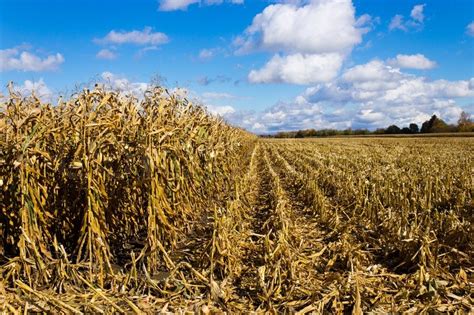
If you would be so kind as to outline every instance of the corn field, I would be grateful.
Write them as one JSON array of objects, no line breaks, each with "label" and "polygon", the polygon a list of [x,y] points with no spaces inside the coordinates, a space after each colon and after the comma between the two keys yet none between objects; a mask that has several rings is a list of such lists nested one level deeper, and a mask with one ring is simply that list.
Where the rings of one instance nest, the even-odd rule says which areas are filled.
[{"label": "corn field", "polygon": [[1,100],[0,125],[0,311],[14,314],[33,312],[58,313],[242,313],[355,313],[422,312],[467,313],[474,310],[474,200],[474,138],[354,138],[299,140],[263,140],[210,114],[203,108],[160,88],[152,88],[140,99],[96,87],[76,94],[55,104],[44,103],[35,96],[24,97],[13,90]]}]

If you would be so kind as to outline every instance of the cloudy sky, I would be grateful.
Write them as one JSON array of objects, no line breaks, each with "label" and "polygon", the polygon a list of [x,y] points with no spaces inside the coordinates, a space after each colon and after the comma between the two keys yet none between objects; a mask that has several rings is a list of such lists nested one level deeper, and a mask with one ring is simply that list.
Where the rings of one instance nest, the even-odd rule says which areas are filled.
[{"label": "cloudy sky", "polygon": [[364,128],[373,129],[395,123],[402,127],[412,122],[421,123],[435,113],[449,122],[455,122],[463,110],[474,113],[474,0],[437,1],[367,0],[158,0],[112,1],[0,0],[0,81],[3,93],[8,82],[13,81],[18,89],[25,93],[34,90],[45,99],[52,99],[96,82],[101,82],[126,92],[139,94],[152,82],[158,82],[208,106],[210,111],[221,115],[232,123],[258,133],[309,128]]}]

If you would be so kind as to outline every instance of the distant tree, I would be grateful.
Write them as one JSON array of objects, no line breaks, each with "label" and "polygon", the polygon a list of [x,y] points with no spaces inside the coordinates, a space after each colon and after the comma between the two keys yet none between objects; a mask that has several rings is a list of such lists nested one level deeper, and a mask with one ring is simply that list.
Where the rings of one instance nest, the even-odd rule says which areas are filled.
[{"label": "distant tree", "polygon": [[302,130],[300,130],[296,132],[295,137],[296,138],[302,138],[306,135],[304,135],[304,131]]},{"label": "distant tree", "polygon": [[421,133],[433,133],[446,132],[451,131],[451,129],[449,125],[445,123],[442,119],[438,118],[435,114],[429,119],[431,120],[426,121],[422,124]]},{"label": "distant tree", "polygon": [[353,131],[353,134],[358,135],[366,135],[370,133],[369,130],[365,129],[357,129]]},{"label": "distant tree", "polygon": [[401,133],[404,134],[410,134],[412,133],[409,127],[404,127],[401,129]]},{"label": "distant tree", "polygon": [[386,127],[385,133],[388,134],[397,134],[401,133],[401,129],[397,126],[396,125],[392,125],[387,128]]},{"label": "distant tree", "polygon": [[428,120],[423,123],[420,130],[419,126],[415,123],[411,123],[408,127],[404,127],[401,129],[396,125],[391,125],[385,129],[383,128],[379,128],[373,131],[370,131],[366,129],[356,129],[348,128],[344,130],[330,129],[322,129],[318,130],[314,129],[308,129],[293,131],[284,131],[278,132],[273,135],[268,135],[268,137],[281,138],[295,138],[318,137],[323,137],[343,135],[366,135],[373,134],[377,135],[382,134],[405,134],[428,133],[451,132],[459,131],[468,132],[474,132],[474,123],[471,118],[469,113],[465,112],[462,112],[458,121],[458,125],[449,125],[441,119],[434,115]]},{"label": "distant tree", "polygon": [[379,128],[377,129],[372,133],[377,134],[383,134],[385,133],[385,129],[383,128]]},{"label": "distant tree", "polygon": [[314,129],[308,129],[306,132],[305,136],[310,137],[315,137],[317,135],[317,131]]},{"label": "distant tree", "polygon": [[342,132],[332,129],[324,129],[317,131],[317,133],[320,136],[326,137],[327,136],[334,136]]},{"label": "distant tree", "polygon": [[279,132],[274,136],[277,138],[287,138],[292,137],[290,133],[291,132]]},{"label": "distant tree", "polygon": [[464,111],[461,114],[459,119],[458,120],[458,125],[457,127],[458,131],[463,132],[473,132],[474,130],[474,121],[473,123],[470,117],[470,114]]},{"label": "distant tree", "polygon": [[409,126],[410,132],[414,134],[419,132],[419,128],[417,124],[415,123],[411,123]]},{"label": "distant tree", "polygon": [[447,132],[451,131],[452,128],[441,119],[439,119],[439,118],[435,120],[432,126],[432,132],[437,133],[443,132]]},{"label": "distant tree", "polygon": [[423,122],[420,132],[423,133],[427,133],[431,132],[433,123],[437,118],[436,114],[435,116],[434,114],[430,119],[430,120]]}]

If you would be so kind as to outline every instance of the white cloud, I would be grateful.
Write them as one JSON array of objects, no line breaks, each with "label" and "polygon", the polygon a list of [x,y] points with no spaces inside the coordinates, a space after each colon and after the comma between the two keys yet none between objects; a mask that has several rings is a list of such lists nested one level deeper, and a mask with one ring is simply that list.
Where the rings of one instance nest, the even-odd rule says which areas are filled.
[{"label": "white cloud", "polygon": [[201,104],[208,109],[208,111],[212,114],[220,116],[224,118],[228,118],[237,112],[235,108],[231,105],[224,103],[233,100],[238,99],[238,97],[229,93],[223,92],[209,92],[199,93],[193,90],[189,90],[187,96],[190,100],[196,103]]},{"label": "white cloud", "polygon": [[116,53],[108,49],[101,49],[96,55],[97,58],[102,59],[111,60],[116,59],[117,56]]},{"label": "white cloud", "polygon": [[344,60],[354,47],[362,41],[362,35],[370,29],[374,21],[369,15],[363,15],[356,21],[355,16],[355,10],[350,0],[320,0],[318,1],[292,1],[288,3],[269,5],[259,14],[255,16],[251,25],[245,30],[244,34],[234,39],[234,45],[237,46],[236,54],[243,54],[258,51],[266,51],[276,53],[261,69],[253,70],[248,75],[250,82],[259,83],[280,82],[296,84],[306,84],[329,81],[335,77],[340,69]]},{"label": "white cloud", "polygon": [[202,98],[206,100],[211,100],[228,99],[235,99],[236,97],[237,96],[228,93],[218,92],[205,92],[203,93],[202,94]]},{"label": "white cloud", "polygon": [[282,82],[297,84],[306,84],[329,81],[336,77],[344,59],[340,54],[334,53],[328,54],[310,54],[306,55],[300,54],[294,54],[282,57],[277,54],[262,68],[258,70],[252,70],[249,74],[248,78],[251,83],[259,83]]},{"label": "white cloud", "polygon": [[358,27],[361,27],[371,23],[372,21],[372,17],[368,14],[363,14],[363,15],[359,17],[356,21],[356,24],[354,24]]},{"label": "white cloud", "polygon": [[364,14],[357,18],[355,25],[358,29],[359,28],[362,33],[367,33],[375,27],[375,25],[380,23],[380,18],[378,17],[373,17],[368,14]]},{"label": "white cloud", "polygon": [[164,0],[160,1],[159,9],[162,11],[166,11],[183,10],[187,9],[188,6],[194,3],[198,3],[200,1],[198,0]]},{"label": "white cloud", "polygon": [[414,6],[411,11],[410,16],[411,18],[405,21],[404,16],[399,14],[395,15],[391,20],[389,26],[389,30],[394,30],[398,29],[407,32],[411,30],[420,30],[423,28],[424,18],[425,20],[424,9],[427,4],[420,4]]},{"label": "white cloud", "polygon": [[205,107],[209,110],[210,113],[224,117],[228,116],[236,112],[236,111],[233,107],[228,105],[222,106],[209,105]]},{"label": "white cloud", "polygon": [[218,5],[222,4],[226,2],[234,4],[243,4],[245,0],[226,0],[228,1],[220,0],[202,0],[204,1],[196,0],[159,0],[159,10],[164,11],[186,10],[190,5],[198,3],[201,3],[205,5]]},{"label": "white cloud", "polygon": [[393,30],[398,29],[405,31],[407,31],[407,29],[404,22],[404,17],[401,15],[397,14],[392,18],[390,23],[389,26],[389,30]]},{"label": "white cloud", "polygon": [[349,52],[353,46],[361,42],[361,31],[355,27],[356,21],[354,15],[355,11],[350,0],[323,0],[312,2],[303,6],[298,6],[291,4],[277,4],[266,7],[263,12],[254,17],[252,24],[246,29],[241,48],[241,53],[252,49],[260,49],[272,51],[279,51],[303,53],[314,53]]},{"label": "white cloud", "polygon": [[355,128],[367,128],[372,129],[396,124],[401,128],[413,122],[420,124],[435,114],[449,123],[455,123],[463,109],[459,100],[469,100],[474,98],[474,79],[453,81],[443,80],[430,80],[425,77],[406,73],[380,60],[374,60],[365,64],[357,65],[344,71],[339,77],[329,82],[318,84],[308,88],[291,102],[280,102],[260,113],[250,112],[236,112],[224,115],[232,123],[260,133],[313,128],[317,129],[332,128],[342,129],[350,127]]},{"label": "white cloud", "polygon": [[124,44],[147,45],[158,45],[167,43],[170,40],[166,34],[159,32],[153,32],[151,27],[146,27],[141,31],[137,30],[129,31],[130,32],[122,31],[118,31],[112,30],[103,38],[94,40],[100,44],[117,44],[119,45]]},{"label": "white cloud", "polygon": [[467,25],[466,30],[467,34],[471,36],[474,36],[474,21],[473,21]]},{"label": "white cloud", "polygon": [[[373,61],[363,65],[359,65],[347,70],[338,81],[328,84],[320,85],[306,93],[304,97],[309,103],[339,104],[343,106],[349,104],[356,105],[356,118],[350,122],[356,127],[383,127],[393,123],[403,126],[411,122],[420,123],[434,113],[438,113],[442,118],[452,122],[457,118],[453,113],[460,113],[460,108],[454,99],[474,97],[474,91],[467,80],[454,81],[440,80],[431,81],[426,78],[407,74],[399,71],[379,61]],[[365,74],[362,70],[366,70],[370,75]],[[341,99],[341,95],[345,95],[345,99]]]},{"label": "white cloud", "polygon": [[44,58],[42,58],[30,52],[26,51],[22,51],[18,48],[11,48],[9,49],[0,50],[0,71],[8,71],[12,70],[40,72],[43,71],[50,71],[57,70],[59,66],[65,61],[64,57],[59,52],[53,55],[49,55]]},{"label": "white cloud", "polygon": [[151,51],[155,51],[160,50],[160,47],[155,45],[151,45],[153,46],[147,46],[140,49],[135,55],[136,58],[140,58],[144,57],[147,53]]},{"label": "white cloud", "polygon": [[198,58],[203,61],[212,59],[215,55],[215,49],[201,49],[199,53]]},{"label": "white cloud", "polygon": [[431,69],[437,66],[435,62],[427,58],[422,54],[408,55],[398,54],[395,59],[388,59],[388,64],[393,66],[402,68],[421,69]]},{"label": "white cloud", "polygon": [[164,0],[160,1],[160,11],[164,11],[187,10],[188,6],[194,3],[198,3],[200,1],[198,0]]},{"label": "white cloud", "polygon": [[386,67],[382,61],[378,60],[374,60],[364,64],[355,66],[345,71],[342,77],[345,81],[358,83],[363,82],[377,82],[392,81],[396,80],[402,76],[399,70],[390,67]]},{"label": "white cloud", "polygon": [[411,18],[412,18],[416,21],[420,22],[421,24],[424,20],[424,13],[423,13],[425,5],[427,4],[422,4],[418,5],[415,5],[412,10],[410,14]]}]

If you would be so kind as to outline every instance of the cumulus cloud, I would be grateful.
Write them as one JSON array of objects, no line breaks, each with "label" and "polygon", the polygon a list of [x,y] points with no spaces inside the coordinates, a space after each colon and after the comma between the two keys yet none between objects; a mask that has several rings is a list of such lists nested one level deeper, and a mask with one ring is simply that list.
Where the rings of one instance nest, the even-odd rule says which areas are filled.
[{"label": "cumulus cloud", "polygon": [[377,82],[394,81],[402,76],[401,72],[397,69],[387,67],[382,61],[378,60],[373,60],[365,64],[355,66],[347,70],[343,73],[342,77],[345,81],[358,83],[363,82]]},{"label": "cumulus cloud", "polygon": [[96,55],[96,56],[98,59],[102,59],[111,60],[116,59],[117,56],[116,53],[111,50],[107,49],[101,49]]},{"label": "cumulus cloud", "polygon": [[169,38],[166,34],[159,32],[154,32],[151,27],[146,27],[141,31],[137,30],[129,31],[117,31],[113,30],[108,33],[104,38],[99,39],[95,39],[95,42],[101,44],[114,44],[119,45],[124,44],[147,45],[160,45],[169,42]]},{"label": "cumulus cloud", "polygon": [[167,11],[186,10],[190,5],[198,3],[201,3],[205,5],[218,5],[222,4],[226,2],[234,4],[243,4],[245,0],[226,0],[228,1],[220,0],[206,0],[202,1],[198,0],[160,0],[159,3],[159,10],[162,11]]},{"label": "cumulus cloud", "polygon": [[327,54],[310,54],[306,55],[300,54],[293,54],[286,56],[275,55],[271,59],[264,67],[258,70],[253,70],[249,73],[248,78],[250,82],[255,83],[283,82],[297,84],[305,84],[321,82],[326,82],[336,77],[344,59],[340,54],[334,53]]},{"label": "cumulus cloud", "polygon": [[[357,127],[381,127],[393,123],[404,125],[413,122],[420,123],[434,113],[438,113],[442,118],[452,122],[461,108],[456,104],[455,99],[473,97],[474,91],[467,80],[454,81],[440,80],[431,81],[426,78],[403,73],[380,61],[372,61],[367,64],[348,69],[339,80],[330,84],[323,84],[312,90],[308,90],[304,98],[312,103],[324,102],[346,106],[350,104],[355,105],[356,115],[351,124]],[[367,69],[372,75],[366,75],[358,70]],[[345,95],[346,99],[341,102],[340,95]],[[333,93],[333,89],[337,89],[337,93]]]},{"label": "cumulus cloud", "polygon": [[[235,125],[237,125],[257,133],[269,133],[286,130],[291,130],[315,128],[346,128],[351,125],[344,121],[340,123],[341,115],[347,115],[340,110],[329,110],[320,104],[308,102],[303,96],[298,96],[291,102],[280,102],[262,112],[246,111],[237,111],[224,115],[224,118]],[[336,120],[332,122],[332,116],[338,116]]]},{"label": "cumulus cloud", "polygon": [[467,25],[466,30],[467,34],[471,36],[474,36],[474,21],[473,21]]},{"label": "cumulus cloud", "polygon": [[250,112],[242,113],[238,111],[223,116],[229,121],[253,131],[261,133],[312,128],[318,129],[329,128],[364,128],[373,129],[395,124],[401,127],[413,122],[420,124],[435,114],[450,123],[455,123],[463,109],[459,102],[460,99],[472,99],[474,95],[474,79],[453,81],[445,80],[430,80],[425,77],[406,73],[384,61],[378,60],[373,60],[365,64],[357,65],[348,69],[335,79],[329,82],[320,83],[310,87],[292,101],[288,102],[280,102],[260,113]]},{"label": "cumulus cloud", "polygon": [[242,45],[243,50],[252,48],[276,51],[283,51],[303,53],[328,53],[336,51],[349,51],[356,44],[361,43],[361,33],[355,26],[354,9],[350,0],[325,0],[321,1],[315,1],[303,6],[298,6],[291,4],[277,4],[266,7],[263,12],[257,15],[245,32],[246,37]]},{"label": "cumulus cloud", "polygon": [[437,66],[435,62],[427,58],[422,54],[407,55],[399,54],[393,59],[388,59],[388,63],[393,66],[402,68],[421,69],[431,69]]},{"label": "cumulus cloud", "polygon": [[373,21],[369,15],[363,15],[356,21],[355,16],[355,10],[350,0],[321,0],[307,2],[297,1],[267,6],[261,13],[255,16],[251,25],[245,30],[244,34],[234,40],[237,54],[243,54],[259,51],[266,51],[276,53],[261,69],[251,71],[248,78],[252,82],[283,82],[301,84],[307,84],[330,80],[336,75],[342,65],[343,61],[353,48],[362,41],[362,35],[368,31],[367,27]]},{"label": "cumulus cloud", "polygon": [[420,30],[423,26],[425,17],[424,13],[424,9],[427,4],[418,4],[420,5],[415,5],[412,9],[410,13],[410,18],[406,20],[403,15],[398,14],[393,17],[389,25],[389,29],[390,31],[399,29],[400,30],[407,32],[411,30]]},{"label": "cumulus cloud", "polygon": [[41,72],[42,71],[53,71],[58,69],[59,67],[65,60],[62,54],[58,53],[51,55],[49,55],[43,58],[36,55],[28,51],[17,48],[10,48],[8,49],[0,50],[0,71],[8,71],[12,70],[25,71]]}]

